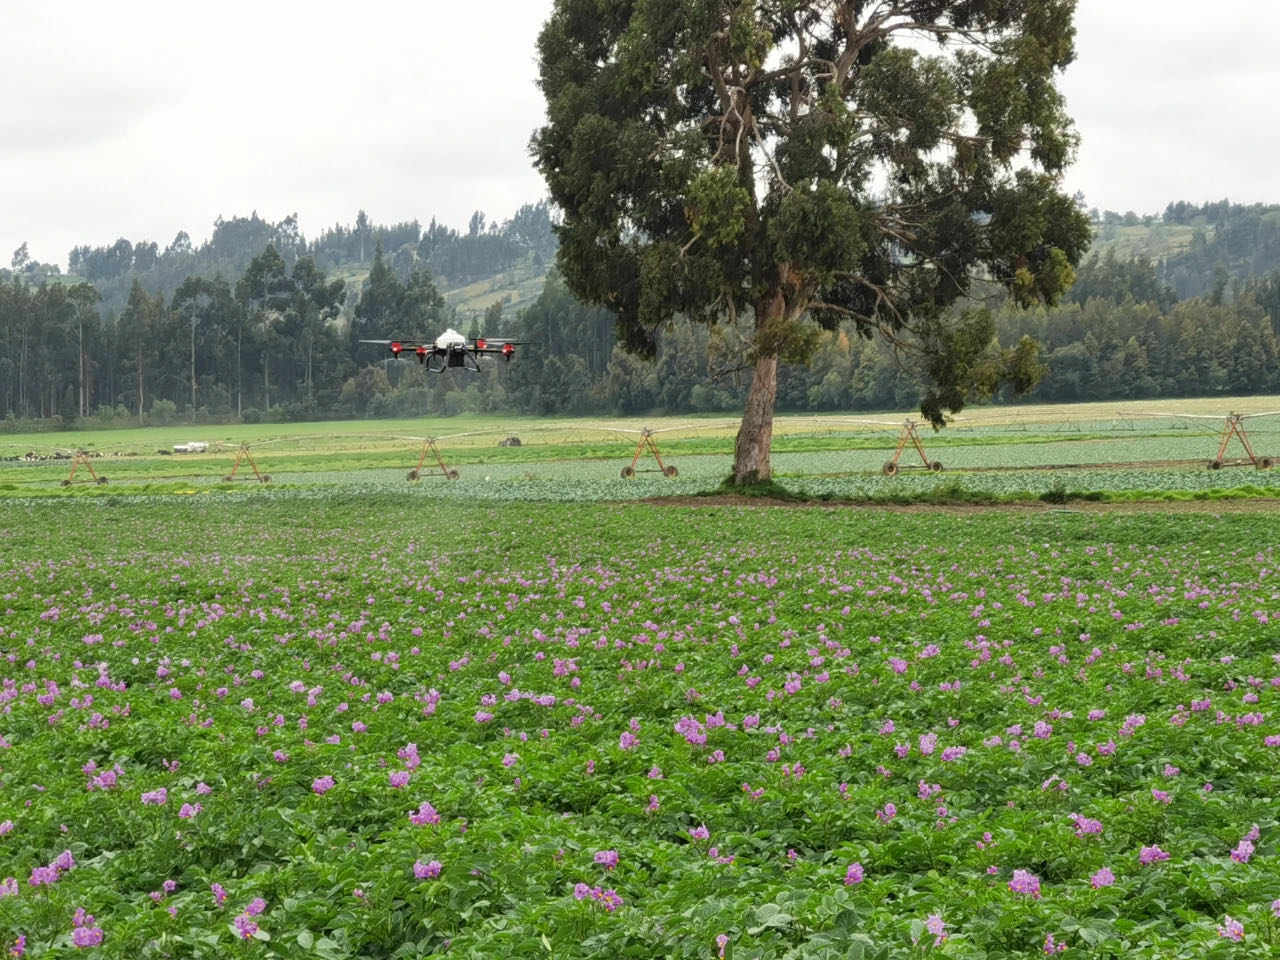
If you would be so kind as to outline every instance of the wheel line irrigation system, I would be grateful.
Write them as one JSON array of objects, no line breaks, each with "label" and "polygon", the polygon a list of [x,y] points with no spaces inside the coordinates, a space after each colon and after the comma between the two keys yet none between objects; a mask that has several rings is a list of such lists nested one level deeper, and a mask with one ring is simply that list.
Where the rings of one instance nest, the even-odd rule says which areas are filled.
[{"label": "wheel line irrigation system", "polygon": [[[1272,436],[1280,431],[1280,410],[1218,413],[1201,412],[1203,401],[1194,409],[1172,407],[1160,410],[1097,409],[1097,417],[1088,416],[1088,408],[1078,408],[1082,416],[1071,416],[1072,408],[1060,408],[1057,415],[987,409],[974,416],[957,416],[948,425],[952,435],[995,430],[1006,437],[992,448],[1006,446],[1021,432],[1103,435],[1109,439],[1158,434],[1203,438],[1204,456],[1174,459],[1140,459],[1042,464],[1001,464],[997,462],[961,467],[967,472],[1206,467],[1213,470],[1244,465],[1263,470],[1273,466],[1274,456],[1255,447],[1254,436]],[[498,446],[536,445],[539,439],[562,447],[614,438],[631,450],[630,459],[620,470],[621,479],[631,479],[641,472],[677,477],[677,467],[663,456],[660,444],[664,439],[707,437],[737,429],[737,419],[680,422],[656,427],[590,421],[474,430],[436,436],[374,433],[345,435],[342,439],[371,441],[374,445],[414,444],[418,460],[405,477],[410,481],[431,478],[458,480],[461,471],[449,465],[450,453],[487,446],[498,436]],[[908,470],[942,472],[944,463],[928,454],[929,437],[918,418],[787,416],[775,420],[776,436],[857,436],[865,442],[868,435],[883,436],[891,455],[879,470],[889,478]],[[300,435],[237,442],[192,442],[174,445],[173,453],[235,453],[229,472],[220,476],[225,483],[239,479],[269,484],[271,475],[260,469],[253,452],[283,441],[306,444],[306,436]],[[91,461],[102,454],[79,449],[46,457],[28,456],[10,460],[70,460],[70,471],[62,486],[85,482],[105,485],[107,478]],[[204,476],[187,472],[166,478]]]}]

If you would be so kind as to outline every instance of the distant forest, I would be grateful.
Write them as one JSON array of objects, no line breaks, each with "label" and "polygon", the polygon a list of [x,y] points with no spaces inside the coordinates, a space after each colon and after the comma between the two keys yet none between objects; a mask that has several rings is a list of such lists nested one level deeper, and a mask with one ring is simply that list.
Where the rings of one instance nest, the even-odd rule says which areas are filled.
[{"label": "distant forest", "polygon": [[[73,248],[67,272],[31,260],[24,243],[0,277],[0,429],[13,431],[111,424],[288,420],[493,412],[630,414],[738,410],[745,395],[741,331],[728,325],[711,329],[676,318],[662,333],[654,359],[636,358],[615,345],[612,316],[576,301],[555,272],[554,210],[541,203],[525,205],[505,222],[474,213],[464,231],[413,221],[379,226],[361,211],[351,226],[336,225],[308,241],[293,216],[273,224],[254,215],[215,222],[211,237],[197,248],[184,231],[162,250],[150,241]],[[1223,202],[1205,204],[1171,203],[1160,217],[1092,211],[1096,241],[1060,305],[1026,312],[1013,308],[997,290],[979,291],[963,308],[992,310],[1000,342],[1009,345],[1025,334],[1040,343],[1047,373],[1028,400],[1057,402],[1280,392],[1280,207]],[[897,356],[881,343],[843,330],[821,333],[813,363],[780,373],[778,407],[784,410],[877,410],[913,407],[922,385],[909,357]],[[514,363],[495,363],[477,374],[454,371],[437,376],[356,341],[363,337],[433,337],[450,325],[467,333],[528,339]],[[500,286],[516,268],[544,276],[541,294],[529,306],[512,312]],[[481,281],[494,290],[485,309],[460,314],[445,295]]]}]

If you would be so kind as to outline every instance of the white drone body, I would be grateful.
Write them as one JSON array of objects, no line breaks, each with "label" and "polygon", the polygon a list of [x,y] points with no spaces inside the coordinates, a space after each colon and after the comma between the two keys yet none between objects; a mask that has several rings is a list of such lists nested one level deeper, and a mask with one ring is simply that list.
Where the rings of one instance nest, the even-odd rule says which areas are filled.
[{"label": "white drone body", "polygon": [[452,328],[448,328],[435,339],[435,346],[441,350],[447,350],[451,348],[465,348],[468,344],[467,338]]}]

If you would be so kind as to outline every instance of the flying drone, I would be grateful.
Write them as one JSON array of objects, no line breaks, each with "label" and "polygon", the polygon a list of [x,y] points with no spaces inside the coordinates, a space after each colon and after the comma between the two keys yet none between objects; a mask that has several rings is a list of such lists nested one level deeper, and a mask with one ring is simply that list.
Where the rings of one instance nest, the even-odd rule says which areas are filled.
[{"label": "flying drone", "polygon": [[[424,341],[404,339],[363,339],[358,342],[387,346],[394,357],[398,359],[405,355],[416,356],[420,364],[424,364],[429,372],[440,373],[449,368],[458,368],[479,372],[479,357],[487,354],[498,355],[509,362],[514,354],[516,346],[526,342],[522,341],[481,337],[469,339],[450,327],[433,341]],[[438,367],[435,362],[437,357],[441,359]]]}]

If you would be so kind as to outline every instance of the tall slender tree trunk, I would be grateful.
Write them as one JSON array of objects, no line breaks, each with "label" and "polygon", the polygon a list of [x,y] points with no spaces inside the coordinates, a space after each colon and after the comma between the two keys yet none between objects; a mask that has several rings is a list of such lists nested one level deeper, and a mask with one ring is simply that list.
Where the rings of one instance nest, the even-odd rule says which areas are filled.
[{"label": "tall slender tree trunk", "polygon": [[191,329],[190,371],[191,381],[191,421],[195,423],[196,399],[196,377],[195,354],[195,322],[193,318]]},{"label": "tall slender tree trunk", "polygon": [[78,323],[79,392],[78,399],[78,415],[81,419],[87,416],[85,381],[85,372],[83,338],[83,320]]},{"label": "tall slender tree trunk", "polygon": [[18,368],[18,401],[21,408],[23,417],[27,417],[29,413],[29,407],[27,403],[27,385],[25,376],[27,360],[27,333],[24,328],[22,337]]},{"label": "tall slender tree trunk", "polygon": [[139,422],[141,425],[143,414],[143,404],[144,400],[143,389],[144,380],[143,373],[143,361],[141,351],[141,343],[139,343],[138,352],[136,358],[136,376],[137,382],[138,414]]},{"label": "tall slender tree trunk", "polygon": [[778,356],[764,355],[757,358],[742,420],[735,443],[735,458],[732,477],[734,484],[741,485],[771,480],[770,455],[774,409],[777,391],[777,370]]}]

